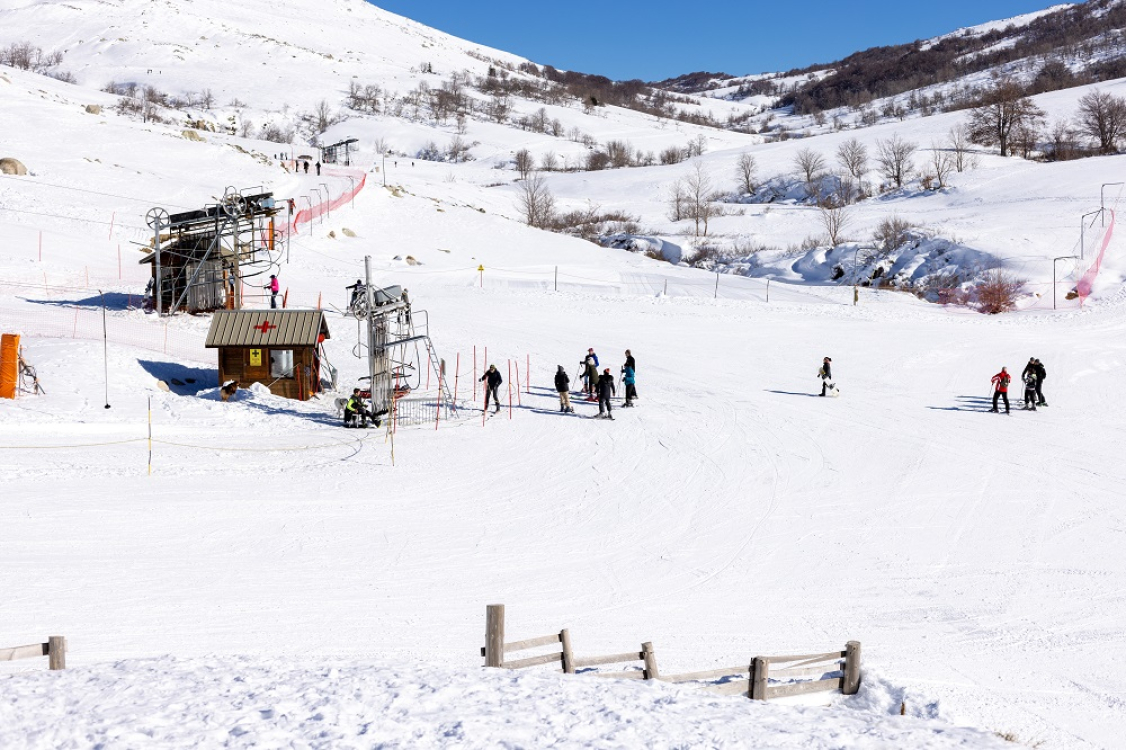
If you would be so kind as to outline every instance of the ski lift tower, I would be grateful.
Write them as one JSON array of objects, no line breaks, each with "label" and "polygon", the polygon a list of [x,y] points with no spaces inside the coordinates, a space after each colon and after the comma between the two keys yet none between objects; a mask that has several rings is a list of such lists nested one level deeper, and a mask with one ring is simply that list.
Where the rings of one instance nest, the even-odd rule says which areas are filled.
[{"label": "ski lift tower", "polygon": [[416,318],[421,316],[425,322],[425,313],[413,312],[405,290],[397,286],[382,288],[372,285],[371,256],[365,256],[365,282],[363,296],[352,301],[349,312],[359,320],[366,320],[371,409],[374,414],[392,413],[400,384],[396,381],[403,371],[404,354],[395,355],[397,349],[404,353],[408,344],[421,342],[426,348],[428,365],[437,374],[440,406],[456,416],[457,408],[445,378],[442,364],[428,334],[428,323],[422,322],[416,326]]}]

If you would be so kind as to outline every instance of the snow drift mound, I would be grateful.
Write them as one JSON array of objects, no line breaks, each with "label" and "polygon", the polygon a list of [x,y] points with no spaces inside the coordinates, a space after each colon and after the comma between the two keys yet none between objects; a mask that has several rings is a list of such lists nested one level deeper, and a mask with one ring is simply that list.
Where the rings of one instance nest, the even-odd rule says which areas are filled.
[{"label": "snow drift mound", "polygon": [[689,689],[663,684],[640,685],[593,679],[489,670],[347,662],[296,665],[290,660],[232,658],[203,660],[163,659],[134,660],[54,673],[26,673],[1,679],[6,699],[0,707],[0,746],[30,749],[68,747],[277,747],[488,748],[503,747],[794,748],[826,750],[848,747],[891,747],[936,750],[948,748],[1009,748],[1013,746],[977,730],[954,728],[937,722],[841,708],[799,708],[702,695]]}]

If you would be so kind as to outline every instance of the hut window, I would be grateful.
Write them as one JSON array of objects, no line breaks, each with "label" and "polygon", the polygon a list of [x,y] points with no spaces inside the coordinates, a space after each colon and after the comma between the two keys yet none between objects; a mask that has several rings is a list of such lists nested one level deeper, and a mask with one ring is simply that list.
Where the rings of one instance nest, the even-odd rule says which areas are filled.
[{"label": "hut window", "polygon": [[294,378],[294,361],[293,350],[270,350],[270,376],[276,378]]}]

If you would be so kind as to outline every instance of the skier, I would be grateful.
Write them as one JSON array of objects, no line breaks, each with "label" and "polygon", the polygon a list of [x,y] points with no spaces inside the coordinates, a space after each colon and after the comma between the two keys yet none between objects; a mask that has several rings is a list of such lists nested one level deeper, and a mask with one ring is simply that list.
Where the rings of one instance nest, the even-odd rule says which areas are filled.
[{"label": "skier", "polygon": [[309,167],[309,163],[306,161],[303,162],[304,173],[308,175]]},{"label": "skier", "polygon": [[499,386],[503,383],[503,379],[495,365],[491,364],[480,380],[486,382],[485,397],[485,411],[488,411],[490,394],[495,407],[495,413],[500,411],[500,404],[498,392]]},{"label": "skier", "polygon": [[583,362],[585,370],[584,379],[585,384],[584,389],[588,401],[596,401],[596,384],[599,377],[598,372],[599,360],[593,349],[589,348],[588,353]]},{"label": "skier", "polygon": [[321,171],[321,164],[318,160],[315,165],[316,175],[320,177]]},{"label": "skier", "polygon": [[1026,367],[1022,378],[1024,385],[1024,395],[1023,399],[1024,403],[1023,409],[1036,411],[1036,393],[1037,377],[1034,370]]},{"label": "skier", "polygon": [[[623,377],[623,383],[627,384],[626,395],[627,402],[639,399],[634,383],[636,379],[631,376],[631,380],[625,380]],[[633,371],[634,376],[636,372],[636,365],[635,360],[628,348],[625,352],[626,360],[622,368],[622,374],[624,375],[627,368]]]},{"label": "skier", "polygon": [[559,396],[560,402],[560,411],[564,413],[573,413],[574,411],[570,404],[569,393],[570,380],[562,365],[558,365],[557,373],[555,375],[555,386]]},{"label": "skier", "polygon": [[633,400],[637,398],[635,386],[635,375],[633,367],[628,364],[622,368],[623,376],[622,381],[625,386],[625,398],[624,407],[634,407]]},{"label": "skier", "polygon": [[606,368],[603,375],[598,378],[596,385],[599,407],[599,413],[598,417],[613,420],[611,405],[611,397],[616,394],[615,384],[609,368]]},{"label": "skier", "polygon": [[271,298],[270,303],[271,309],[277,309],[277,298],[280,288],[276,275],[271,275],[269,284],[266,285],[262,288],[269,290],[271,294]]},{"label": "skier", "polygon": [[1043,382],[1046,378],[1046,369],[1041,361],[1038,358],[1034,360],[1035,364],[1034,370],[1037,378],[1036,384],[1037,406],[1048,406],[1042,392],[1042,386]]},{"label": "skier", "polygon": [[822,365],[818,372],[818,374],[823,381],[822,390],[820,394],[821,397],[826,397],[830,385],[830,381],[832,377],[831,370],[831,357],[824,357]]},{"label": "skier", "polygon": [[1005,414],[1010,414],[1010,406],[1008,396],[1008,386],[1011,380],[1006,368],[1002,367],[1000,372],[995,375],[990,379],[994,387],[991,412],[998,413],[998,398],[1004,401],[1006,409]]}]

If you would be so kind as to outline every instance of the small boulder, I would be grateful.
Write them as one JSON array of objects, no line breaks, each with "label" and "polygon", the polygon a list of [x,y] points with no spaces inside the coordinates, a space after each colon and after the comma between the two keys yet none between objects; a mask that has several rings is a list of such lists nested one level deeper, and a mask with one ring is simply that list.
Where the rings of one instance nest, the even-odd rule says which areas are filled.
[{"label": "small boulder", "polygon": [[89,104],[85,106],[85,111],[90,114],[95,115],[102,115],[102,106],[94,104]]},{"label": "small boulder", "polygon": [[0,158],[0,174],[23,176],[27,175],[27,168],[18,160],[10,157]]},{"label": "small boulder", "polygon": [[357,236],[355,232],[346,227],[341,229],[342,234],[348,237],[353,238]]},{"label": "small boulder", "polygon": [[192,141],[199,142],[203,142],[203,140],[198,133],[194,130],[182,130],[182,137],[187,140]]}]

